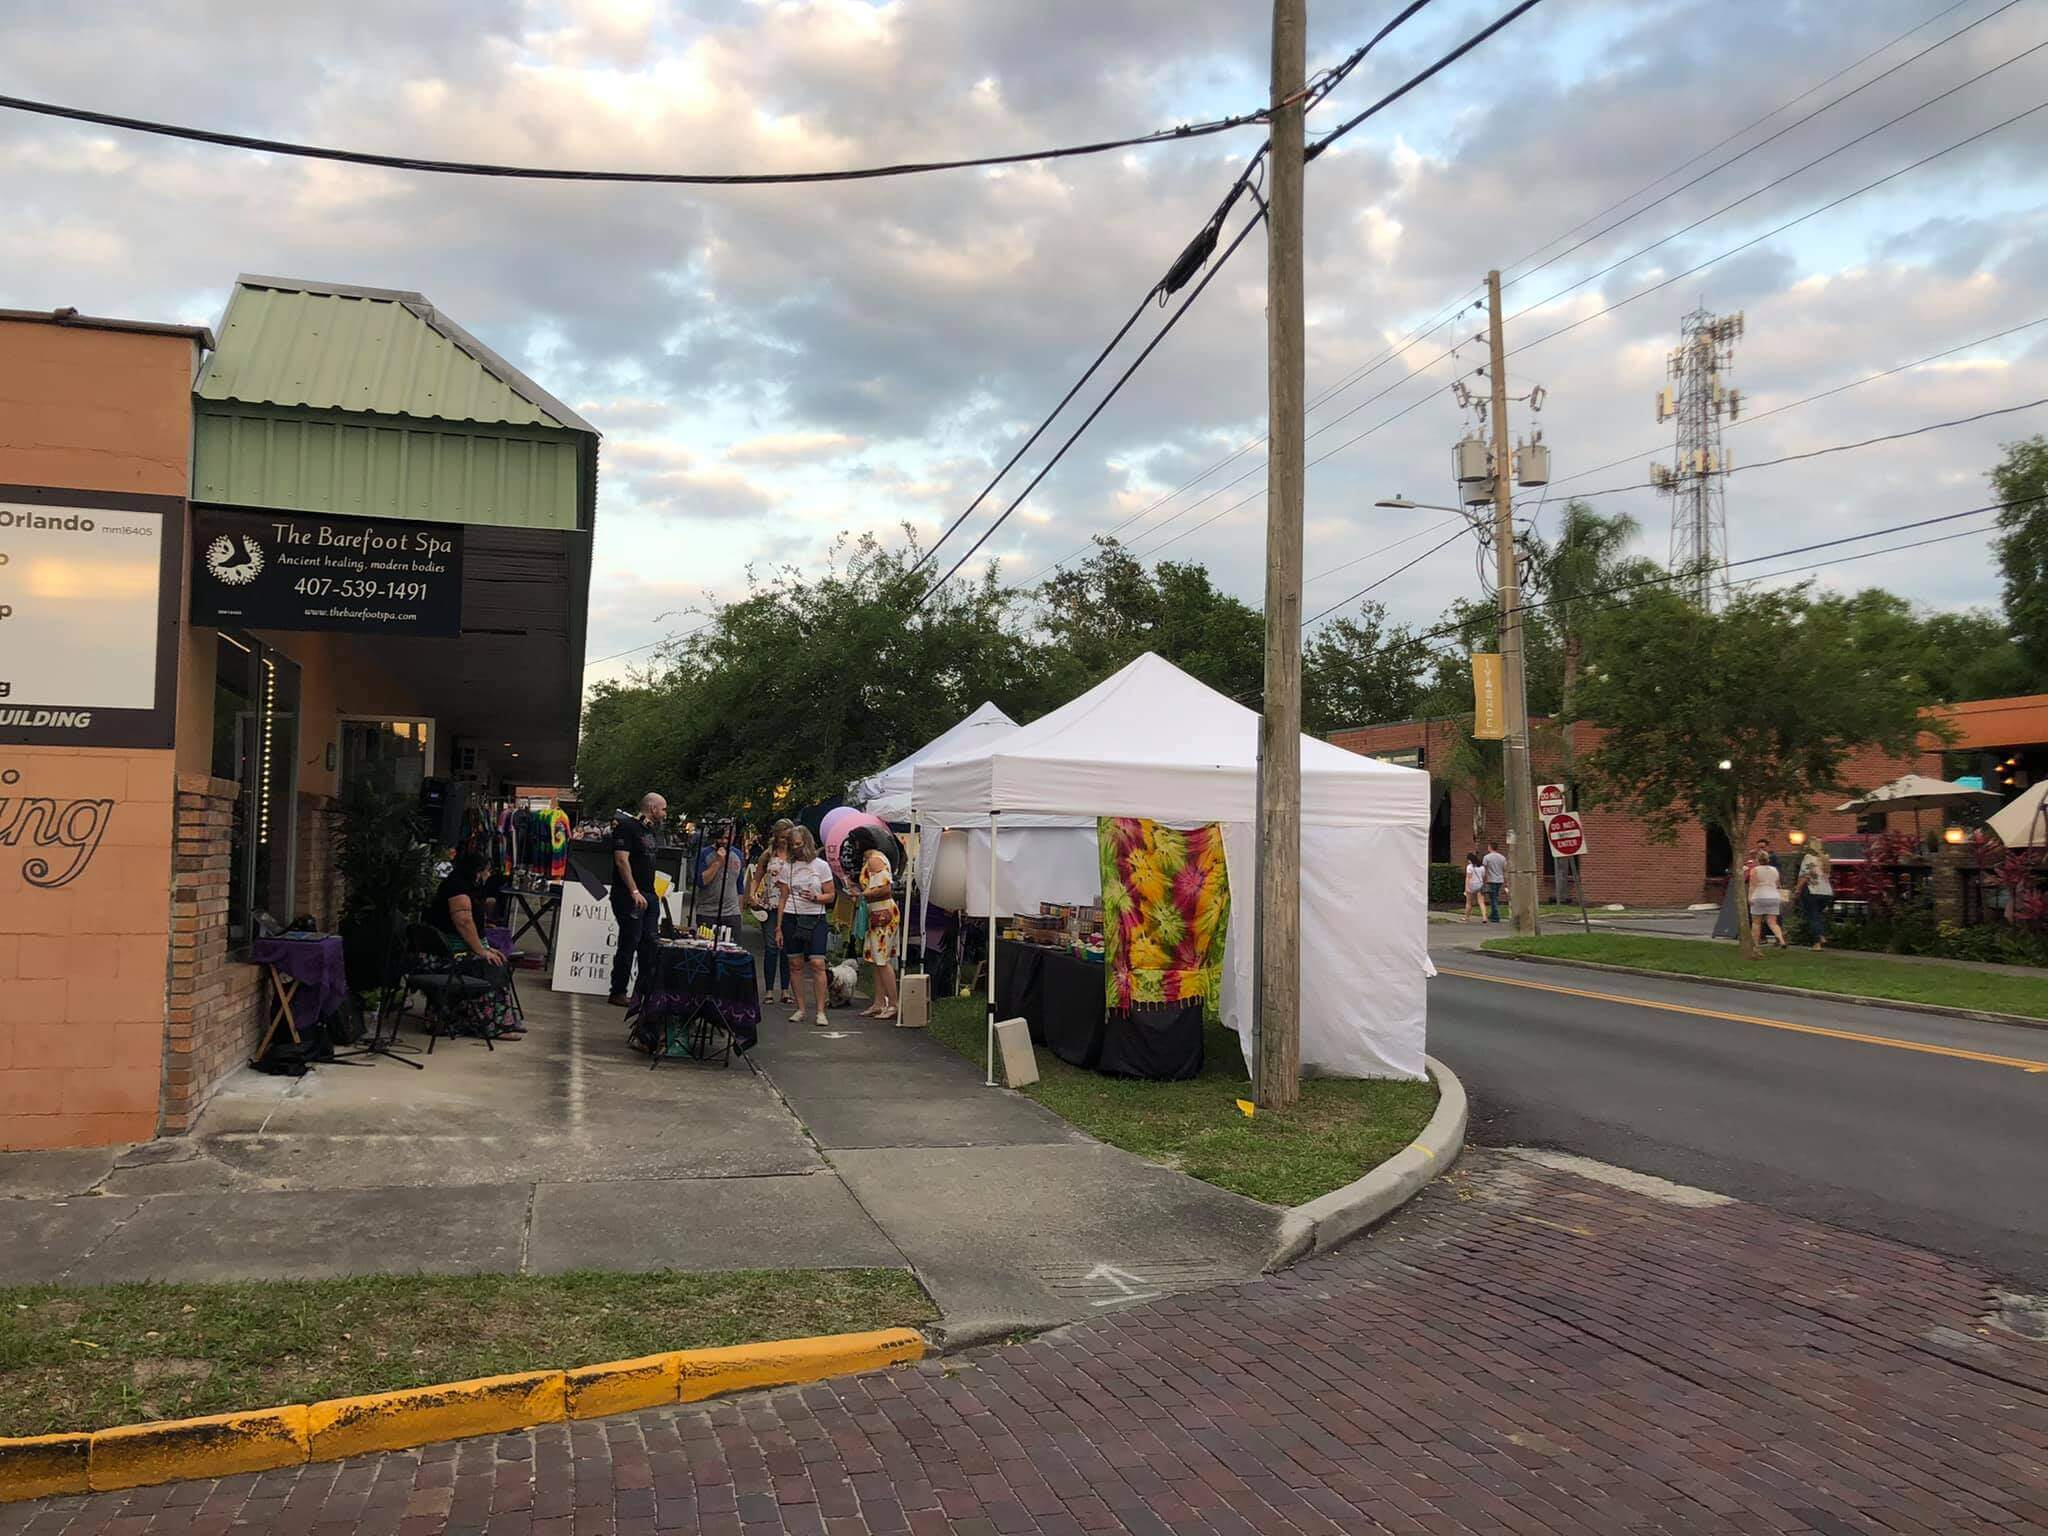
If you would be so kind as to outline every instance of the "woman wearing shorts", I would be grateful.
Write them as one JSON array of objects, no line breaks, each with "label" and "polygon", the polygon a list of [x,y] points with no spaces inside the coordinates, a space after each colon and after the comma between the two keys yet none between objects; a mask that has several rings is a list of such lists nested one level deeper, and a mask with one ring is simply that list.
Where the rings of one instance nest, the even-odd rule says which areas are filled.
[{"label": "woman wearing shorts", "polygon": [[826,916],[837,896],[833,876],[809,828],[797,827],[789,863],[789,878],[776,914],[777,946],[787,954],[797,1002],[789,1022],[802,1023],[807,1015],[806,980],[814,990],[815,1004],[810,1020],[819,1028],[827,1025],[828,986],[826,960],[829,937]]}]

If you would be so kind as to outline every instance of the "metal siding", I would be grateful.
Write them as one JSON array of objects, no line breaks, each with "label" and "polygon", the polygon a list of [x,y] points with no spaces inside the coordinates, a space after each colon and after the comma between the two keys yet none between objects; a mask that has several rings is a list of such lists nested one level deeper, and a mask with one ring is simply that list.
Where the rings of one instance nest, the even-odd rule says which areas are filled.
[{"label": "metal siding", "polygon": [[201,404],[195,431],[194,498],[224,504],[546,530],[574,530],[579,518],[578,444],[574,433],[542,440],[444,428],[256,413]]},{"label": "metal siding", "polygon": [[552,415],[535,405],[403,303],[390,299],[236,286],[215,350],[196,389],[201,399],[512,425],[562,426]]}]

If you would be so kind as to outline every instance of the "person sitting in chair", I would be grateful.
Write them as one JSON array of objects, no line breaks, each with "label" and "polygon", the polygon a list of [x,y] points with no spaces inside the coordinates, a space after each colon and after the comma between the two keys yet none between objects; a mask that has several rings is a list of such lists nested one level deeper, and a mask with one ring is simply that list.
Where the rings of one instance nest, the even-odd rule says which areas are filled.
[{"label": "person sitting in chair", "polygon": [[474,903],[486,878],[489,862],[481,853],[465,852],[457,857],[449,874],[438,887],[429,905],[425,918],[430,925],[463,945],[471,955],[502,966],[506,958],[485,941],[478,926]]}]

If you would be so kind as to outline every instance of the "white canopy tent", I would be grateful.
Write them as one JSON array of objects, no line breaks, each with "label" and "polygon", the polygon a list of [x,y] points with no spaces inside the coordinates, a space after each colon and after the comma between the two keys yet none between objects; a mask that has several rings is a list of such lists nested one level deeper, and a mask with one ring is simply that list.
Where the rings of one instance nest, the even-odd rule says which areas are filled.
[{"label": "white canopy tent", "polygon": [[[1221,822],[1233,899],[1226,938],[1223,1015],[1252,1058],[1258,716],[1149,652],[1086,694],[1027,726],[965,752],[923,757],[914,767],[913,797],[920,830],[988,826],[995,869],[1004,866],[999,841],[1016,820],[1137,815],[1181,827]],[[1302,1058],[1304,1069],[1337,1075],[1420,1079],[1424,1076],[1425,980],[1432,973],[1427,950],[1427,834],[1431,793],[1426,773],[1375,761],[1306,736],[1302,739]],[[1089,902],[1100,894],[1099,866],[1082,889],[1047,890],[1040,899]],[[1061,876],[1045,870],[1037,879],[1082,882],[1078,869]],[[991,931],[1003,894],[991,890]]]},{"label": "white canopy tent", "polygon": [[1017,730],[1017,723],[992,702],[985,702],[964,719],[896,763],[849,787],[847,800],[890,823],[909,821],[914,765],[928,758],[964,752]]}]

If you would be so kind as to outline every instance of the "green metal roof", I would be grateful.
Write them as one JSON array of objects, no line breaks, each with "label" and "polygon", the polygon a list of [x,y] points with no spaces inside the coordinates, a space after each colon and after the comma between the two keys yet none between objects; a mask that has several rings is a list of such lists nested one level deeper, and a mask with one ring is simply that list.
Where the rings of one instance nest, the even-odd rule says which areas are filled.
[{"label": "green metal roof", "polygon": [[587,422],[414,292],[245,275],[238,278],[214,350],[194,389],[200,400],[499,425],[538,426],[594,433]]}]

